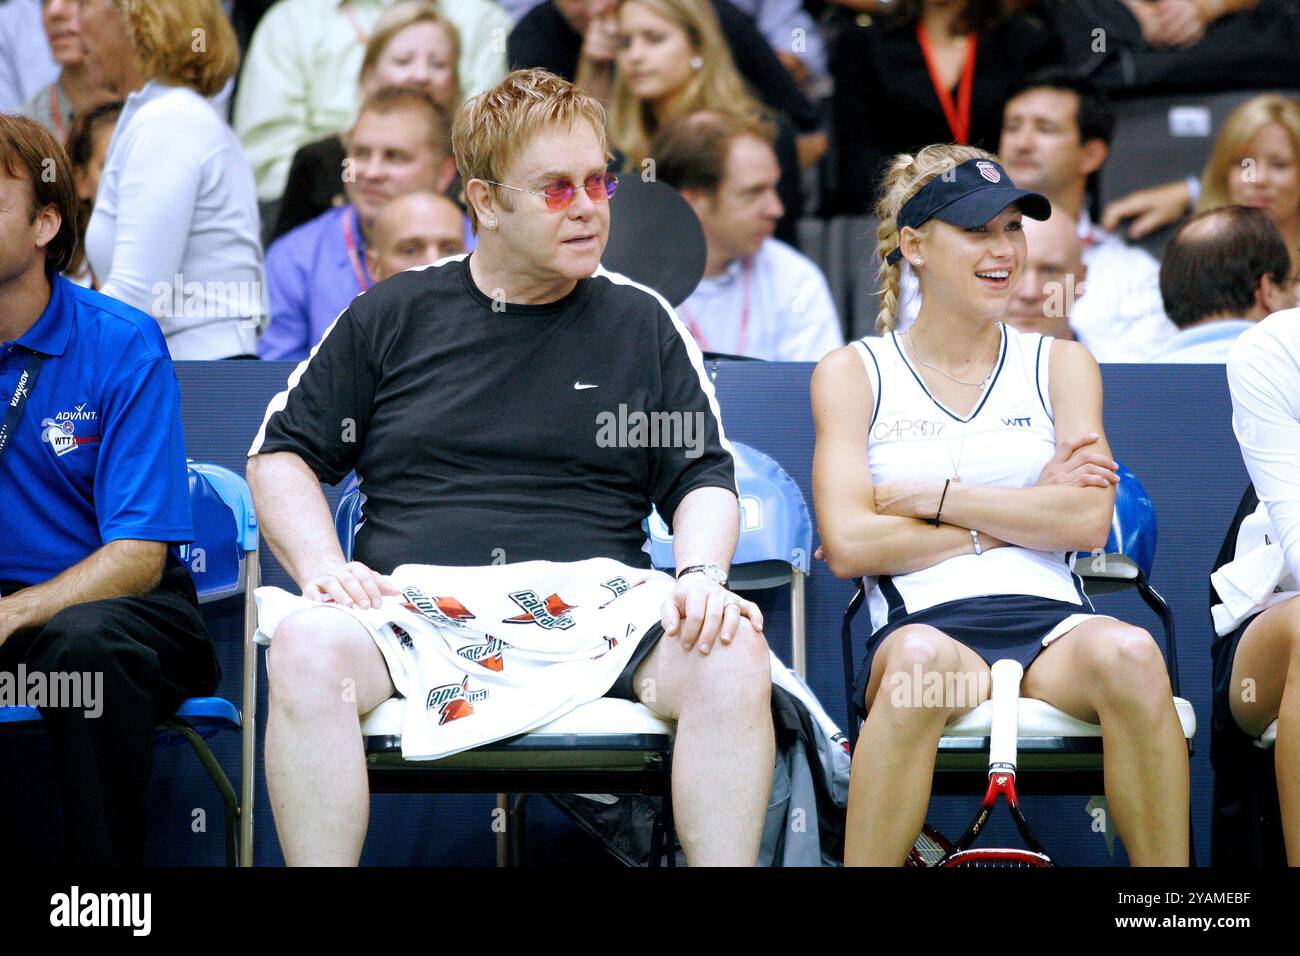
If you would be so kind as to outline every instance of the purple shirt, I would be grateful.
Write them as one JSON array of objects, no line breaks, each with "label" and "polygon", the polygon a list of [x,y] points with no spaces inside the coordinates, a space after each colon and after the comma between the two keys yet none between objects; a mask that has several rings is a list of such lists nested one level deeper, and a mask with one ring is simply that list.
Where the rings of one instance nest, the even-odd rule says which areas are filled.
[{"label": "purple shirt", "polygon": [[[330,210],[285,234],[271,245],[266,254],[266,272],[272,319],[258,344],[258,357],[267,360],[303,360],[320,340],[328,327],[362,290],[361,275],[368,286],[371,280],[365,263],[365,247],[356,208],[348,204]],[[351,257],[345,236],[349,228],[353,239],[355,260]]]},{"label": "purple shirt", "polygon": [[[373,283],[365,261],[365,244],[355,206],[348,204],[330,210],[292,230],[273,242],[267,252],[265,266],[272,319],[256,347],[261,360],[304,360],[337,317],[362,290],[362,275],[367,286]],[[475,242],[466,216],[466,249],[472,251]],[[347,237],[349,227],[355,248],[355,263],[349,252]]]}]

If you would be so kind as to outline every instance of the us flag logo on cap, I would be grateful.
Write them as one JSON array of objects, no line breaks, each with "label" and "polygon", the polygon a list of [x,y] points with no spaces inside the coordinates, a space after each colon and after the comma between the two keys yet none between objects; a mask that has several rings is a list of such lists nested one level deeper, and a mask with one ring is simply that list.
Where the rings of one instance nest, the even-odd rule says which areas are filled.
[{"label": "us flag logo on cap", "polygon": [[982,177],[992,183],[998,183],[1001,179],[1001,175],[995,165],[990,162],[980,161],[975,164]]}]

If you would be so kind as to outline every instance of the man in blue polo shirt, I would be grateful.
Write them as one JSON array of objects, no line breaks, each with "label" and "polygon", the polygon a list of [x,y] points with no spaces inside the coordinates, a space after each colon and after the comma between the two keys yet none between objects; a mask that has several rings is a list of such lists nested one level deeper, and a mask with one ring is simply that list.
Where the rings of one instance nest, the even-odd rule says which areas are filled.
[{"label": "man in blue polo shirt", "polygon": [[[62,148],[43,127],[25,118],[0,114],[0,705],[22,703],[40,707],[49,733],[64,813],[67,857],[72,863],[139,864],[145,844],[145,805],[154,727],[186,697],[213,692],[220,676],[188,572],[167,546],[193,539],[177,382],[162,334],[154,319],[111,298],[77,287],[58,274],[74,253],[76,202],[71,169]],[[1,812],[6,828],[15,815]]]}]

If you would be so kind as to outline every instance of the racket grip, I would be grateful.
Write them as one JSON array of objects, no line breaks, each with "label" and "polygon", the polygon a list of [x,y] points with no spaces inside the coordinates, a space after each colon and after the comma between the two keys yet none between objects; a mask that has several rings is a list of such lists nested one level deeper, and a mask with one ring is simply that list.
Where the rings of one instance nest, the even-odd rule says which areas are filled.
[{"label": "racket grip", "polygon": [[1023,666],[1013,659],[1001,659],[992,664],[992,705],[990,743],[990,771],[998,764],[1007,765],[1014,770],[1016,764],[1018,732],[1018,707],[1020,684],[1023,674]]}]

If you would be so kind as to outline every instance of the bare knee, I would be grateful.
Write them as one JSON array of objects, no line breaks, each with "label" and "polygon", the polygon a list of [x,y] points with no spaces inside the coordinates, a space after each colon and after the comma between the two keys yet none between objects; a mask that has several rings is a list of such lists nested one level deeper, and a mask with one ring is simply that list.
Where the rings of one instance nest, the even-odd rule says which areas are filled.
[{"label": "bare knee", "polygon": [[950,673],[960,669],[960,656],[953,640],[934,628],[921,625],[900,628],[895,634],[885,660],[885,674],[901,672],[911,674],[918,666],[923,673],[934,671]]},{"label": "bare knee", "polygon": [[356,709],[362,639],[369,640],[356,621],[335,610],[312,609],[288,616],[276,629],[268,654],[269,701],[274,706],[299,712],[318,712],[346,705]]},{"label": "bare knee", "polygon": [[1167,669],[1159,647],[1147,630],[1117,623],[1111,627],[1090,636],[1085,649],[1086,673],[1096,707],[1101,708],[1119,708],[1129,712],[1139,711],[1152,716],[1169,706],[1171,692]]},{"label": "bare knee", "polygon": [[954,706],[946,694],[929,693],[936,685],[940,688],[950,687],[960,675],[961,657],[955,642],[945,634],[931,627],[920,625],[901,628],[893,635],[884,660],[873,706],[886,702],[894,714],[901,718],[947,719]]},{"label": "bare knee", "polygon": [[741,619],[731,642],[724,645],[719,642],[707,656],[692,652],[692,689],[687,699],[702,703],[707,702],[728,709],[740,704],[768,705],[771,689],[771,666],[767,643],[762,635],[754,630],[746,619]]}]

